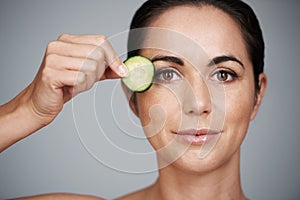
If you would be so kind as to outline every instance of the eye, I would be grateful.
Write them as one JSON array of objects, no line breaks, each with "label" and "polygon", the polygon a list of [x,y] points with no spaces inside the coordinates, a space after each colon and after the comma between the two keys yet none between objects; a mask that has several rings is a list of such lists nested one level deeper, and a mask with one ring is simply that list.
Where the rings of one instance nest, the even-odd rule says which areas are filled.
[{"label": "eye", "polygon": [[158,81],[163,82],[169,82],[179,80],[181,79],[181,77],[178,72],[172,69],[164,69],[157,71],[155,75],[155,79]]},{"label": "eye", "polygon": [[226,82],[230,82],[234,80],[237,76],[234,72],[224,70],[220,70],[216,72],[212,75],[212,80],[224,83]]}]

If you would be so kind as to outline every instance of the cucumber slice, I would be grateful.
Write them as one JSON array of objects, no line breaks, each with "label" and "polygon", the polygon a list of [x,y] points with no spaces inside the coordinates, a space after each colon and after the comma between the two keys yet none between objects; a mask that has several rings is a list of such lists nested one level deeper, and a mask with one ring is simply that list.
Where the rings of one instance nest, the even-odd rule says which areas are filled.
[{"label": "cucumber slice", "polygon": [[124,63],[127,67],[128,71],[128,76],[122,78],[123,83],[125,84],[128,89],[134,92],[143,92],[150,88],[152,84],[154,78],[155,70],[154,66],[151,60],[145,57],[141,56],[135,56],[127,59]]}]

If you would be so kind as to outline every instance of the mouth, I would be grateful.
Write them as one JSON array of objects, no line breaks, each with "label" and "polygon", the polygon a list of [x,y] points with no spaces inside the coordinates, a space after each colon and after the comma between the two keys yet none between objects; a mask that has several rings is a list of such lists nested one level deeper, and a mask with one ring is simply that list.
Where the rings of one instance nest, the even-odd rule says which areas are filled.
[{"label": "mouth", "polygon": [[218,138],[222,131],[219,131],[207,129],[188,129],[186,130],[182,130],[178,132],[174,132],[179,140],[180,140],[191,145],[201,145],[216,139]]}]

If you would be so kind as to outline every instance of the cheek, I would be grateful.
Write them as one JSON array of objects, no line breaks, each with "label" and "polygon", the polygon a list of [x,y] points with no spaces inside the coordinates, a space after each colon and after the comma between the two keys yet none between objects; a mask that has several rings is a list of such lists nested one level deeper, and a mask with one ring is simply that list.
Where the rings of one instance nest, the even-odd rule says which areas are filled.
[{"label": "cheek", "polygon": [[232,91],[226,92],[226,96],[225,123],[225,128],[227,128],[229,137],[232,141],[237,141],[239,144],[246,134],[249,124],[254,103],[254,93],[251,87],[249,87],[248,88],[248,84],[244,84],[247,85],[246,87],[234,88],[236,89]]},{"label": "cheek", "polygon": [[173,136],[169,133],[173,130],[173,131],[177,130],[180,124],[181,114],[180,104],[176,96],[170,90],[166,89],[155,89],[155,86],[152,86],[149,90],[144,93],[137,94],[137,102],[138,114],[145,133],[150,142],[155,149],[166,145],[170,140]]},{"label": "cheek", "polygon": [[249,96],[243,95],[235,96],[231,95],[233,96],[227,96],[226,99],[226,119],[230,120],[230,121],[234,122],[245,121],[243,120],[249,121],[250,116],[253,106],[253,101],[250,100],[251,97]]}]

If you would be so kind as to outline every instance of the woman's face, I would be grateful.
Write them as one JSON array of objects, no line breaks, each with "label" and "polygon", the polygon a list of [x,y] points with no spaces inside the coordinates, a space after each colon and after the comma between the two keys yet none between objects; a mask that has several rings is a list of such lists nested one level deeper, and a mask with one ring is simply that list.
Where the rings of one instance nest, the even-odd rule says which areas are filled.
[{"label": "woman's face", "polygon": [[[136,104],[133,109],[140,119],[150,143],[158,153],[159,162],[161,167],[170,164],[196,172],[201,172],[216,168],[238,154],[240,146],[247,131],[249,123],[254,117],[257,111],[256,106],[253,70],[241,32],[235,21],[227,14],[213,7],[207,6],[202,7],[180,6],[166,11],[153,21],[150,26],[172,30],[184,35],[195,42],[204,52],[206,56],[193,55],[197,50],[192,48],[189,44],[182,45],[182,54],[169,49],[156,49],[152,48],[142,50],[141,54],[153,60],[156,70],[154,82],[150,89],[143,93],[136,93]],[[183,54],[189,51],[189,57]],[[179,40],[173,43],[180,44]]]}]

